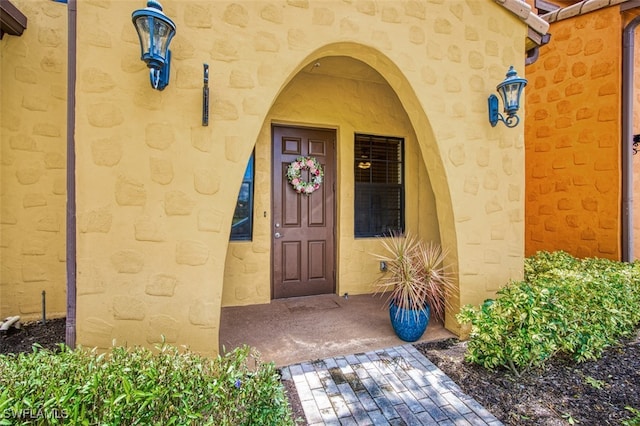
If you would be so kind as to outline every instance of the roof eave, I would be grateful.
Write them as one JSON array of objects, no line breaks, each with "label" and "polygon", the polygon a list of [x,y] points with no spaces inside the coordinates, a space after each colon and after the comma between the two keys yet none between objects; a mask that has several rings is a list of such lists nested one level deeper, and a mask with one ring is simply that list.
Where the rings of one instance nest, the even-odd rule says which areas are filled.
[{"label": "roof eave", "polygon": [[0,0],[0,40],[5,33],[11,35],[20,36],[27,27],[27,18],[19,9],[7,0]]},{"label": "roof eave", "polygon": [[579,16],[605,8],[618,5],[621,5],[622,10],[638,7],[640,4],[637,0],[583,0],[583,1],[561,9],[555,10],[539,17],[549,23],[560,21],[574,17]]},{"label": "roof eave", "polygon": [[526,50],[528,50],[544,44],[549,41],[547,35],[549,28],[549,23],[534,13],[528,4],[521,0],[493,0],[497,3],[521,19],[528,27],[528,33],[526,41]]}]

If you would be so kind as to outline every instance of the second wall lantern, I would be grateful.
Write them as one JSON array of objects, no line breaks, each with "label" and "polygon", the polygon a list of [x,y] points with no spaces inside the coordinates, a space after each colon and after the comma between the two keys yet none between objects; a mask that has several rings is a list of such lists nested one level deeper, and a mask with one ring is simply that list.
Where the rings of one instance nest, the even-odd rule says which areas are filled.
[{"label": "second wall lantern", "polygon": [[152,87],[158,90],[162,90],[169,84],[170,65],[171,53],[169,49],[169,45],[176,32],[176,27],[173,21],[164,14],[160,3],[153,0],[148,0],[146,8],[137,10],[132,13],[132,20],[138,34],[141,48],[141,59],[146,63],[150,70],[150,80]]},{"label": "second wall lantern", "polygon": [[506,117],[498,112],[498,98],[494,95],[490,95],[488,99],[489,111],[489,121],[494,128],[498,121],[502,121],[507,127],[511,128],[517,126],[520,120],[517,113],[520,107],[520,98],[523,90],[527,83],[527,80],[518,76],[513,66],[511,66],[507,73],[504,81],[499,84],[496,88],[502,100]]}]

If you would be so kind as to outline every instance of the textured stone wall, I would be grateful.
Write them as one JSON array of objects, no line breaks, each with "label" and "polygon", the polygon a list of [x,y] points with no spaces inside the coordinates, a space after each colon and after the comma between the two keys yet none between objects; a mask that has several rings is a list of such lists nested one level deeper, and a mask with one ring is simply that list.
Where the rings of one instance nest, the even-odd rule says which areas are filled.
[{"label": "textured stone wall", "polygon": [[[341,142],[353,141],[349,130],[362,121],[345,105],[346,115],[333,119],[313,111],[276,117],[279,102],[287,101],[286,88],[304,69],[328,56],[347,56],[369,65],[389,83],[384,92],[393,92],[405,113],[397,112],[398,124],[417,144],[412,148],[425,167],[420,182],[431,182],[441,242],[451,250],[451,262],[459,276],[460,298],[453,303],[479,303],[505,283],[522,276],[524,213],[524,168],[523,129],[491,128],[487,120],[486,99],[511,64],[523,70],[526,26],[509,12],[492,1],[358,2],[292,0],[275,2],[214,2],[164,1],[165,13],[174,19],[179,30],[172,44],[173,61],[170,85],[161,93],[150,88],[146,68],[139,58],[139,44],[129,17],[142,1],[86,1],[78,3],[77,123],[76,128],[78,200],[78,343],[105,348],[112,343],[151,344],[161,339],[207,353],[216,352],[225,273],[252,276],[254,265],[234,258],[236,245],[228,242],[231,219],[244,170],[251,151],[269,139],[270,120],[337,128]],[[348,180],[338,181],[338,270],[347,274],[338,285],[341,290],[350,284],[341,282],[357,272],[345,264],[358,248],[342,215],[351,202]],[[210,63],[211,110],[209,127],[201,126],[202,62]],[[269,160],[258,156],[258,181],[270,180]],[[264,213],[259,221],[270,221],[270,204],[261,199]],[[270,245],[254,243],[251,249],[263,255]],[[386,134],[386,118],[375,123]],[[340,146],[340,155],[347,155],[349,146]],[[450,315],[447,326],[457,329]],[[350,161],[340,158],[341,169]],[[352,259],[365,259],[364,251]]]},{"label": "textured stone wall", "polygon": [[540,58],[526,69],[526,76],[529,80],[526,99],[526,255],[531,255],[540,250],[563,250],[579,257],[600,257],[618,259],[620,255],[620,178],[621,28],[619,8],[613,7],[555,23],[551,25],[552,42],[540,49]]},{"label": "textured stone wall", "polygon": [[26,321],[42,317],[42,292],[46,291],[46,313],[48,317],[60,317],[66,314],[65,231],[66,180],[66,78],[67,17],[65,5],[44,0],[11,0],[28,19],[27,28],[20,37],[5,34],[0,43],[0,136],[1,144],[0,207],[0,317],[19,315]]}]

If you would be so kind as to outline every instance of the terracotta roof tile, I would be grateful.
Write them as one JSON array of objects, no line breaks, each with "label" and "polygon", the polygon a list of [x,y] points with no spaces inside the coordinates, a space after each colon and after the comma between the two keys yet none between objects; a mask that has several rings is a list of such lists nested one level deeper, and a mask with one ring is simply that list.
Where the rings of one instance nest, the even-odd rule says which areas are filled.
[{"label": "terracotta roof tile", "polygon": [[531,6],[522,0],[493,0],[517,16],[529,26],[529,33],[533,32],[533,38],[531,35],[527,38],[535,44],[540,46],[542,40],[547,33],[549,28],[549,23],[531,11]]},{"label": "terracotta roof tile", "polygon": [[604,8],[624,3],[630,0],[583,0],[583,1],[567,7],[553,11],[540,17],[545,21],[551,23],[582,15]]}]

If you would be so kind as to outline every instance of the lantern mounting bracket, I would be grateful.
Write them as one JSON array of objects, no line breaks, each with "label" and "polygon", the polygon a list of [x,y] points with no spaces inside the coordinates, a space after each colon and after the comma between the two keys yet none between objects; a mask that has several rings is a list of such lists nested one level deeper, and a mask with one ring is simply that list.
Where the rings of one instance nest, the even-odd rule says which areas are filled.
[{"label": "lantern mounting bracket", "polygon": [[502,121],[507,127],[512,128],[518,125],[520,120],[519,116],[516,114],[509,115],[509,113],[506,118],[498,111],[499,107],[498,97],[492,94],[488,97],[489,116],[489,120],[493,128],[497,125],[498,121]]}]

